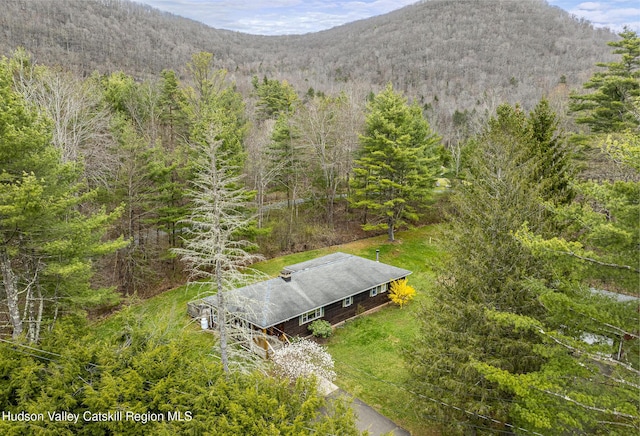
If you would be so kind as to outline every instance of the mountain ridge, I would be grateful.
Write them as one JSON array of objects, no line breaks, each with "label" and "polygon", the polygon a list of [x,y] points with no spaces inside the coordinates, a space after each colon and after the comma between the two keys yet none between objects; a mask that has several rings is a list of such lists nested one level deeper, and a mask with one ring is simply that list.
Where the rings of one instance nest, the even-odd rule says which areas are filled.
[{"label": "mountain ridge", "polygon": [[301,94],[309,88],[323,90],[354,82],[373,90],[390,82],[425,107],[450,116],[457,110],[487,109],[487,100],[518,102],[529,108],[542,96],[558,91],[557,86],[577,89],[593,72],[595,63],[612,59],[607,42],[617,38],[610,31],[596,28],[541,0],[436,0],[422,1],[388,13],[313,33],[298,35],[263,36],[211,28],[201,23],[126,0],[6,0],[5,11],[0,20],[0,51],[7,56],[20,45],[30,52],[37,63],[57,65],[83,75],[121,70],[140,79],[156,75],[165,68],[183,72],[193,53],[206,50],[215,54],[217,66],[227,69],[241,91],[250,92],[250,79],[254,75],[288,79]]}]

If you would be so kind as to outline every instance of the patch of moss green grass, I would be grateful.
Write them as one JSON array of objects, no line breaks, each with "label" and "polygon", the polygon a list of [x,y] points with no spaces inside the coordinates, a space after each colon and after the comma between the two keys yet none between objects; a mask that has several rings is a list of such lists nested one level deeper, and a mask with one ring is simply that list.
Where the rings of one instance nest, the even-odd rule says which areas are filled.
[{"label": "patch of moss green grass", "polygon": [[414,271],[424,270],[428,262],[438,262],[442,251],[437,247],[442,235],[442,226],[432,225],[412,229],[396,233],[396,241],[388,242],[386,234],[339,245],[282,256],[254,264],[253,267],[271,276],[275,276],[286,266],[312,259],[339,251],[371,259],[376,259],[376,249],[380,249],[380,261]]},{"label": "patch of moss green grass", "polygon": [[441,243],[443,226],[432,225],[396,233],[397,242],[388,242],[387,234],[342,245],[288,255],[255,264],[255,268],[275,277],[284,266],[308,260],[339,251],[375,260],[376,250],[380,249],[380,261],[413,271],[407,282],[417,290],[416,298],[402,309],[397,306],[389,305],[374,313],[356,318],[336,329],[327,346],[335,361],[337,376],[336,384],[344,390],[361,399],[415,435],[434,435],[438,434],[431,423],[419,419],[414,408],[416,398],[409,391],[411,382],[402,354],[402,347],[410,342],[418,332],[417,313],[421,302],[426,300],[435,280],[435,267],[441,263],[445,254]]}]

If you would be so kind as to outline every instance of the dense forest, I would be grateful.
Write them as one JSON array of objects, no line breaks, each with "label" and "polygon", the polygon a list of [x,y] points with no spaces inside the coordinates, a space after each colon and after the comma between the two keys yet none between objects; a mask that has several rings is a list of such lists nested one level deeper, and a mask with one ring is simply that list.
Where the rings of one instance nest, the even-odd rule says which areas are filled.
[{"label": "dense forest", "polygon": [[500,102],[519,103],[530,110],[542,96],[563,95],[586,81],[596,62],[611,60],[605,43],[616,38],[614,34],[573,18],[568,13],[541,0],[515,1],[494,0],[476,1],[423,1],[388,14],[352,23],[321,32],[296,36],[259,36],[215,29],[126,0],[8,0],[3,3],[5,13],[0,18],[0,53],[8,55],[19,46],[27,49],[38,63],[70,69],[79,74],[106,73],[121,70],[140,80],[158,74],[164,69],[174,69],[180,79],[186,78],[186,66],[193,53],[204,51],[214,53],[216,67],[226,69],[244,96],[251,91],[251,79],[254,75],[286,80],[302,93],[311,89],[333,94],[346,84],[358,89],[382,88],[389,82],[430,111],[430,121],[442,134],[460,132],[462,116],[453,118],[456,111],[466,114],[492,112]]},{"label": "dense forest", "polygon": [[50,411],[137,410],[158,414],[195,411],[208,419],[183,422],[93,422],[89,424],[2,419],[5,430],[98,434],[218,430],[218,434],[357,434],[351,412],[341,401],[327,402],[317,394],[313,379],[287,380],[235,353],[220,321],[218,360],[207,360],[177,375],[172,368],[187,368],[202,344],[185,330],[177,341],[141,328],[131,319],[112,337],[93,337],[89,323],[140,297],[146,298],[188,281],[216,290],[222,307],[223,292],[249,279],[246,268],[257,259],[384,233],[394,243],[397,229],[440,222],[445,229],[448,254],[419,317],[420,333],[405,350],[405,363],[420,397],[420,415],[448,433],[625,434],[640,429],[638,308],[639,216],[640,37],[628,29],[616,37],[538,1],[515,2],[425,1],[389,14],[314,34],[286,37],[260,37],[218,30],[121,0],[32,2],[8,0],[2,22],[0,74],[0,346],[0,403],[3,411],[36,415]]}]

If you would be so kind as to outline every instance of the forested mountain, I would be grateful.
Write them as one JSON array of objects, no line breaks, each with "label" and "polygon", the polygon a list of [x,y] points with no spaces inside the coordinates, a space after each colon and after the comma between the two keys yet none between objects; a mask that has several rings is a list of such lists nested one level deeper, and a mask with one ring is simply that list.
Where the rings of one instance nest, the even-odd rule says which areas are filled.
[{"label": "forested mountain", "polygon": [[0,18],[0,52],[7,56],[19,45],[33,53],[35,62],[51,65],[62,65],[83,74],[121,70],[140,78],[167,69],[182,70],[194,52],[207,51],[215,54],[217,66],[227,69],[236,80],[241,91],[250,89],[250,79],[253,75],[285,78],[303,93],[310,87],[328,92],[339,82],[361,82],[378,88],[390,81],[442,118],[438,124],[446,123],[455,110],[492,109],[501,101],[519,102],[530,107],[560,84],[576,87],[589,77],[596,62],[611,59],[605,43],[617,38],[607,30],[595,29],[587,22],[577,20],[564,11],[539,0],[516,1],[512,0],[435,0],[423,1],[388,14],[359,21],[317,33],[295,36],[258,36],[217,29],[125,0],[5,0]]}]

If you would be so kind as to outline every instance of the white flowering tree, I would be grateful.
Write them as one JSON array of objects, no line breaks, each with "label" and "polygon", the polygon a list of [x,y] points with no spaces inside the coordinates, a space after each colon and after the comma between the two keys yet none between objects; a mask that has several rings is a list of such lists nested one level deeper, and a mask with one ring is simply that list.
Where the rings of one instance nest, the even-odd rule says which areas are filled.
[{"label": "white flowering tree", "polygon": [[302,377],[309,377],[313,375],[332,382],[336,376],[334,369],[334,363],[332,358],[325,348],[312,341],[304,339],[299,339],[278,350],[273,354],[272,359],[274,363],[276,373],[280,376],[294,381]]}]

